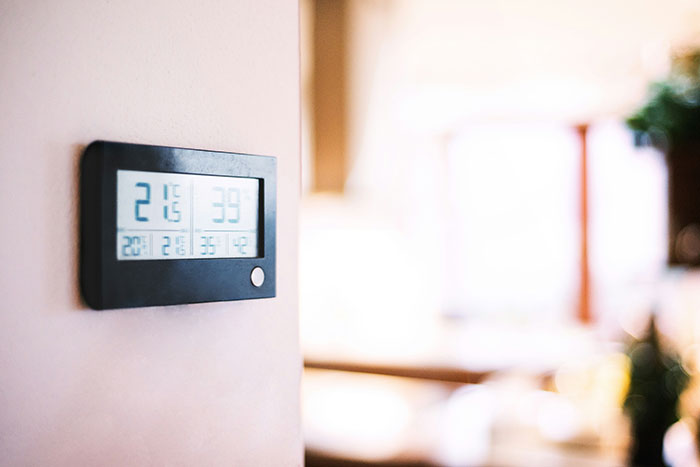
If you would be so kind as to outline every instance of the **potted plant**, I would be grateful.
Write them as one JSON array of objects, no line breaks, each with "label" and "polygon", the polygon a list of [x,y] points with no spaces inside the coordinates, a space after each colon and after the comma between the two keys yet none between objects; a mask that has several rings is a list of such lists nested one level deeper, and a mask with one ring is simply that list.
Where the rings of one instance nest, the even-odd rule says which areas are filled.
[{"label": "potted plant", "polygon": [[663,455],[664,437],[668,428],[678,420],[678,404],[679,398],[688,381],[688,376],[676,355],[662,346],[653,315],[652,316],[646,334],[643,338],[633,343],[629,351],[631,365],[629,389],[625,400],[624,407],[630,419],[632,436],[629,457],[629,464],[634,466],[657,467],[666,467]]},{"label": "potted plant", "polygon": [[668,256],[670,264],[683,264],[700,267],[700,50],[684,54],[674,58],[669,76],[663,81],[652,84],[647,102],[635,113],[627,119],[627,124],[635,133],[635,144],[640,145],[651,145],[665,153],[668,170],[669,224]]}]

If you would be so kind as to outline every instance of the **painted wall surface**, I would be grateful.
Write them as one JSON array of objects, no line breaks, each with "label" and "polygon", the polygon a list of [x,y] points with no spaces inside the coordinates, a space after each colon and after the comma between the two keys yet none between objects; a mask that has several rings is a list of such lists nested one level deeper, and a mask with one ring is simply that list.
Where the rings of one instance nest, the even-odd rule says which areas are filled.
[{"label": "painted wall surface", "polygon": [[[48,2],[0,1],[0,394],[0,465],[205,465],[280,466],[302,464],[298,393],[300,370],[297,330],[297,218],[299,187],[299,93],[298,4],[288,0],[75,0]],[[85,308],[78,291],[78,162],[83,146],[96,139],[275,155],[278,159],[278,278],[276,299],[97,312]]]}]

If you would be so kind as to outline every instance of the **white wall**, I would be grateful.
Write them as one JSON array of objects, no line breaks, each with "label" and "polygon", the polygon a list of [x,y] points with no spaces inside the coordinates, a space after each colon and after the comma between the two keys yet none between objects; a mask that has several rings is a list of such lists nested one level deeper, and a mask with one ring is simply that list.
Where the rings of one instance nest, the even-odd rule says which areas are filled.
[{"label": "white wall", "polygon": [[[0,356],[0,465],[301,465],[302,459],[298,395],[300,371],[297,331],[297,218],[299,186],[299,76],[297,2],[282,0],[167,0],[141,1],[77,0],[46,2],[3,0],[0,4]],[[278,267],[277,299],[100,312],[85,308],[78,291],[78,160],[83,146],[96,139],[265,154],[278,156]]]}]

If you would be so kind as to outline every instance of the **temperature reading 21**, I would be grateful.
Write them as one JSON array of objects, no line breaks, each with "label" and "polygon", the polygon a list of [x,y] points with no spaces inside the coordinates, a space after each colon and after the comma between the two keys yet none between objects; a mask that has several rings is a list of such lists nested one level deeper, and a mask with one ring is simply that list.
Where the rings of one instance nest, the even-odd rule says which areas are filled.
[{"label": "temperature reading 21", "polygon": [[[173,222],[177,223],[181,221],[181,212],[179,209],[180,185],[171,183],[169,184],[163,184],[163,218],[169,222]],[[137,182],[135,185],[136,188],[145,190],[142,198],[135,200],[134,209],[135,220],[139,222],[148,222],[149,218],[141,214],[141,207],[150,205],[151,201],[151,184],[144,182]],[[169,198],[172,200],[168,203]]]},{"label": "temperature reading 21", "polygon": [[258,257],[257,241],[258,237],[259,180],[250,178],[164,173],[118,170],[117,178],[117,259],[125,260]]}]

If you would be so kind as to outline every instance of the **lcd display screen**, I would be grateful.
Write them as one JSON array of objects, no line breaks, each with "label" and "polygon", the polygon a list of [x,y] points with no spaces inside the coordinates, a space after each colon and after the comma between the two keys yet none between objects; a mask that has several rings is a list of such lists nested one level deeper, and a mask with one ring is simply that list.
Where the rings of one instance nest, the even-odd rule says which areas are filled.
[{"label": "lcd display screen", "polygon": [[251,178],[124,170],[117,170],[117,190],[116,255],[118,260],[154,260],[258,257],[260,179]]}]

